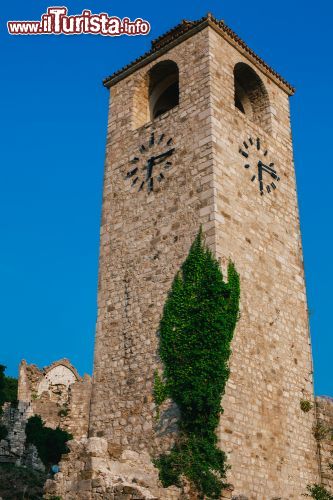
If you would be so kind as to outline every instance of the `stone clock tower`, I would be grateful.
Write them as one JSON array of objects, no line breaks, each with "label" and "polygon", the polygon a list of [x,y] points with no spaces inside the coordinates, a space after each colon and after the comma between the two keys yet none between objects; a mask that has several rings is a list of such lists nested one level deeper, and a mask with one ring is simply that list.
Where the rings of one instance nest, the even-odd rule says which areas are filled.
[{"label": "stone clock tower", "polygon": [[[234,498],[300,500],[307,484],[318,481],[317,449],[312,430],[315,418],[313,411],[306,413],[301,410],[300,400],[313,401],[312,364],[289,113],[289,101],[294,89],[261,59],[228,26],[209,15],[199,21],[182,23],[154,41],[149,52],[105,80],[104,84],[110,91],[110,103],[101,229],[98,311],[89,437],[108,444],[110,457],[151,457],[168,448],[175,427],[176,411],[171,405],[157,422],[152,392],[154,372],[160,365],[158,354],[158,328],[164,304],[173,279],[182,264],[201,224],[206,243],[220,261],[223,270],[229,257],[233,260],[241,278],[241,314],[232,345],[231,372],[223,402],[224,411],[219,428],[219,440],[229,459]],[[174,489],[148,498],[184,498]]]}]

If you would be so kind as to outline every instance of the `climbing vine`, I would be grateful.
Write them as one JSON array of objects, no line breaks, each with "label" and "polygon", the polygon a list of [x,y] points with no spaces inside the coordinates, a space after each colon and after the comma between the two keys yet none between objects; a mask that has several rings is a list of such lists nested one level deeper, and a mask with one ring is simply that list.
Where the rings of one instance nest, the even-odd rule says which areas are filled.
[{"label": "climbing vine", "polygon": [[156,418],[159,419],[160,415],[160,405],[166,400],[168,396],[167,389],[166,385],[163,382],[157,370],[155,370],[154,375],[154,384],[153,391],[154,401],[156,406],[157,412]]},{"label": "climbing vine", "polygon": [[160,473],[160,479],[165,487],[172,485],[179,485],[183,474],[197,491],[200,498],[220,498],[221,490],[227,486],[225,482],[227,467],[225,453],[217,447],[216,431],[222,411],[221,400],[229,374],[228,362],[231,352],[230,346],[239,313],[239,299],[240,293],[239,276],[232,262],[228,266],[228,282],[224,281],[218,262],[203,244],[200,230],[180,271],[175,278],[165,305],[160,327],[160,356],[164,365],[163,380],[156,372],[154,393],[160,404],[167,395],[177,404],[180,412],[178,439],[170,453],[162,455],[155,461]]}]

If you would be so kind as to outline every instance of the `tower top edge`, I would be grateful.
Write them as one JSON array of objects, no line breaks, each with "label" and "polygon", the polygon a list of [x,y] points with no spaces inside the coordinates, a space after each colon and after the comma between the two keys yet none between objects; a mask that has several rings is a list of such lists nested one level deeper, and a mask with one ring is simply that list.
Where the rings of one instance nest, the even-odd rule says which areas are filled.
[{"label": "tower top edge", "polygon": [[151,49],[132,62],[107,77],[103,81],[103,86],[110,88],[120,81],[136,71],[159,57],[175,46],[209,26],[246,57],[265,74],[271,78],[277,85],[289,95],[293,95],[296,89],[260,57],[222,20],[216,19],[211,13],[207,13],[207,15],[198,20],[194,21],[183,20],[177,25],[163,34],[151,41]]}]

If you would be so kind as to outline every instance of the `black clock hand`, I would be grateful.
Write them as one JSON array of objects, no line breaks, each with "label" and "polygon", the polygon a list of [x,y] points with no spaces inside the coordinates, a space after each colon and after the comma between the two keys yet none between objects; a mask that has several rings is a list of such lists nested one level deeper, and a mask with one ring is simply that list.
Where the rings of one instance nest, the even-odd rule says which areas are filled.
[{"label": "black clock hand", "polygon": [[271,167],[262,163],[260,160],[258,163],[258,175],[259,189],[261,194],[263,194],[264,190],[263,181],[263,174],[262,176],[263,171],[264,171],[269,174],[272,178],[278,181],[280,180],[275,170]]},{"label": "black clock hand", "polygon": [[152,157],[148,160],[146,167],[144,168],[147,168],[146,180],[149,180],[151,178],[154,164],[155,164],[155,159],[156,158]]},{"label": "black clock hand", "polygon": [[170,156],[174,153],[175,149],[175,148],[169,150],[164,153],[161,154],[154,157],[155,162],[156,164],[156,160],[160,160],[158,163],[164,159]]},{"label": "black clock hand", "polygon": [[272,167],[267,165],[263,163],[261,162],[263,161],[259,161],[258,164],[258,166],[262,167],[263,169],[269,173],[274,172],[272,173],[276,173],[276,172]]},{"label": "black clock hand", "polygon": [[277,180],[281,180],[280,179],[277,174],[276,170],[271,167],[260,162],[261,164],[262,169],[267,172],[267,173],[271,175],[271,177]]},{"label": "black clock hand", "polygon": [[263,165],[261,161],[259,161],[258,164],[258,175],[259,189],[262,194],[263,192],[263,182],[262,177]]}]

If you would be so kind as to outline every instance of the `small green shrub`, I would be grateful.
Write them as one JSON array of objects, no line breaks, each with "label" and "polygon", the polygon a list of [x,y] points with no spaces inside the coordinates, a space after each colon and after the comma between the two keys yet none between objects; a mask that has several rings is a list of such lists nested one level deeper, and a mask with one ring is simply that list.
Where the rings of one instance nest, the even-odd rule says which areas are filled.
[{"label": "small green shrub", "polygon": [[317,484],[313,484],[315,485],[308,485],[307,488],[307,492],[309,492],[303,496],[305,496],[313,498],[315,500],[333,500],[333,495],[324,487]]},{"label": "small green shrub", "polygon": [[301,410],[305,413],[307,413],[312,409],[312,405],[310,401],[306,400],[301,400],[300,402],[300,406]]},{"label": "small green shrub", "polygon": [[6,376],[5,373],[6,366],[0,364],[0,408],[4,402],[9,402],[13,403],[17,400],[17,396],[18,380],[15,378]]},{"label": "small green shrub", "polygon": [[329,431],[330,431],[326,426],[319,422],[317,422],[313,427],[313,434],[316,440],[319,441],[323,440],[326,438],[327,438]]},{"label": "small green shrub", "polygon": [[0,440],[5,439],[8,435],[8,431],[6,427],[7,426],[5,426],[1,424],[0,425]]},{"label": "small green shrub", "polygon": [[66,444],[66,442],[72,439],[72,435],[59,428],[53,429],[44,426],[44,424],[40,416],[36,415],[28,419],[26,426],[26,437],[27,443],[31,443],[36,446],[39,456],[46,467],[46,468],[59,463],[62,454],[68,453],[69,450]]},{"label": "small green shrub", "polygon": [[8,500],[41,500],[43,497],[43,486],[47,478],[46,472],[38,471],[25,467],[17,466],[13,464],[5,463],[0,463],[0,498]]}]

